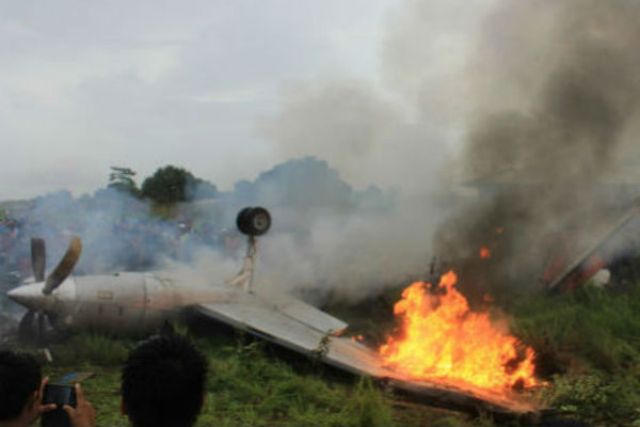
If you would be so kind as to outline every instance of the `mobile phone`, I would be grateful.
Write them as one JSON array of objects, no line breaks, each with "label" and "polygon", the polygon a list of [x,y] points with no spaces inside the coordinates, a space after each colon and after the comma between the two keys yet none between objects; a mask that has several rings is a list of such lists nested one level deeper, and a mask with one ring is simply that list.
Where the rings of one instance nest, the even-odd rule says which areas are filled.
[{"label": "mobile phone", "polygon": [[42,414],[41,421],[41,427],[70,427],[71,425],[67,414],[63,409],[63,405],[69,405],[76,408],[76,396],[75,389],[72,385],[46,384],[42,401],[43,404],[57,404],[57,409]]}]

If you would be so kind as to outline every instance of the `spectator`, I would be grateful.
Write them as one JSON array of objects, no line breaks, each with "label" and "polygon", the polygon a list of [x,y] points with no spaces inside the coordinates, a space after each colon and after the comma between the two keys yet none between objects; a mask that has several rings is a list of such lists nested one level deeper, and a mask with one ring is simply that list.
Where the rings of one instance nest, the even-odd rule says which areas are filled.
[{"label": "spectator", "polygon": [[141,343],[129,356],[122,373],[122,413],[128,417],[133,427],[190,427],[194,425],[204,402],[207,365],[205,357],[185,338],[175,335],[155,336]]},{"label": "spectator", "polygon": [[[43,413],[56,409],[56,404],[43,405],[42,401],[44,390],[49,378],[42,379],[40,367],[34,358],[27,354],[21,354],[8,351],[0,351],[0,427],[26,427],[30,425]],[[69,414],[73,427],[95,427],[95,411],[90,403],[86,401],[79,385],[76,385],[77,402],[76,409],[65,405],[64,410]]]},{"label": "spectator", "polygon": [[27,354],[20,354],[9,351],[0,351],[0,427],[18,427],[29,426],[43,413],[55,409],[56,405],[42,405],[42,399],[44,387],[48,378],[42,379],[41,370],[35,359]]}]

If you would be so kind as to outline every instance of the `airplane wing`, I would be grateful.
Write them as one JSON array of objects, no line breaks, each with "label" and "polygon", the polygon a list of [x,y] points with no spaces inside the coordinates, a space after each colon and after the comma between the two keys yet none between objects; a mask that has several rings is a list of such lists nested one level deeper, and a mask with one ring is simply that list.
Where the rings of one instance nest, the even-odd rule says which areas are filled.
[{"label": "airplane wing", "polygon": [[337,337],[346,328],[347,324],[297,299],[289,298],[269,304],[256,295],[244,294],[231,301],[195,305],[195,309],[201,314],[241,330],[246,331],[258,337],[307,356],[316,357],[323,362],[358,375],[367,375],[383,377],[391,373],[386,369],[381,367],[377,357],[370,349],[348,338]]},{"label": "airplane wing", "polygon": [[291,319],[295,320],[325,334],[338,335],[342,334],[347,329],[348,324],[343,321],[332,316],[325,312],[298,299],[288,297],[283,295],[272,299],[272,303],[275,304],[275,309]]},{"label": "airplane wing", "polygon": [[268,300],[261,295],[238,292],[232,297],[222,302],[203,304],[198,306],[203,313],[219,320],[232,323],[237,322],[242,322],[246,324],[253,323],[260,325],[271,320],[278,319],[280,323],[288,323],[293,322],[304,326],[322,334],[338,335],[345,331],[348,324],[306,303],[301,300],[285,295],[270,295]]},{"label": "airplane wing", "polygon": [[274,304],[270,304],[254,294],[243,294],[229,301],[196,305],[195,310],[201,314],[270,342],[358,376],[368,376],[387,383],[393,388],[418,397],[433,404],[440,404],[446,407],[467,410],[480,408],[496,414],[521,414],[539,410],[534,404],[517,399],[468,388],[463,390],[455,386],[425,381],[416,381],[405,377],[385,367],[375,350],[347,337],[335,336],[336,326],[347,325],[341,321],[299,300],[292,299]]}]

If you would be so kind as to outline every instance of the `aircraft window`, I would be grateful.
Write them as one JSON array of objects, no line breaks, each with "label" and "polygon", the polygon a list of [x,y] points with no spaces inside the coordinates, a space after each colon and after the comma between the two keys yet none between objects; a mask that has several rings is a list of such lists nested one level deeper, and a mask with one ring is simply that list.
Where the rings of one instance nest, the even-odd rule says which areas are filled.
[{"label": "aircraft window", "polygon": [[122,316],[124,315],[124,307],[119,307],[119,315]]},{"label": "aircraft window", "polygon": [[99,305],[98,308],[98,314],[102,314],[103,312],[103,305]]}]

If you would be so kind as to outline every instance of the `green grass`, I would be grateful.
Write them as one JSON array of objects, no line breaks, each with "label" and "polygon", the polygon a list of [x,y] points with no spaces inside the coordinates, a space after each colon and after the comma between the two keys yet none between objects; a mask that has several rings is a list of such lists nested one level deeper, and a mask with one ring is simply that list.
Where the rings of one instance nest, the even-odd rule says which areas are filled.
[{"label": "green grass", "polygon": [[[405,405],[389,393],[382,391],[368,379],[355,379],[324,373],[324,368],[311,362],[286,362],[275,356],[260,342],[246,340],[244,336],[226,337],[194,338],[196,344],[208,357],[210,372],[208,380],[206,402],[198,422],[198,427],[213,426],[229,427],[252,426],[316,426],[373,427],[430,425],[433,420],[450,423],[441,425],[467,426],[478,425],[466,417],[417,405]],[[119,399],[120,369],[130,348],[135,344],[133,340],[122,340],[93,335],[79,335],[64,344],[52,348],[54,362],[46,367],[46,372],[53,380],[70,371],[94,371],[97,377],[84,382],[83,387],[87,396],[96,408],[99,426],[104,427],[126,427],[127,419],[120,415]]]},{"label": "green grass", "polygon": [[587,286],[567,295],[529,297],[517,303],[512,310],[515,318],[514,331],[525,341],[556,354],[567,353],[595,368],[612,373],[626,370],[640,360],[640,293],[637,289],[625,294],[614,295],[604,290]]},{"label": "green grass", "polygon": [[52,351],[55,356],[55,364],[59,366],[79,367],[86,366],[111,366],[123,364],[129,352],[134,347],[135,342],[131,340],[123,340],[113,339],[106,336],[93,334],[82,334],[73,336],[63,344],[54,345]]},{"label": "green grass", "polygon": [[640,285],[621,294],[588,286],[584,286],[573,293],[562,295],[523,295],[516,304],[511,303],[511,313],[514,317],[513,330],[523,341],[533,346],[539,352],[541,369],[549,378],[552,385],[543,390],[542,397],[548,404],[566,414],[600,425],[640,426]]}]

